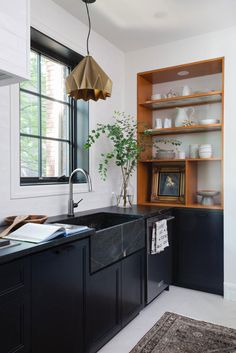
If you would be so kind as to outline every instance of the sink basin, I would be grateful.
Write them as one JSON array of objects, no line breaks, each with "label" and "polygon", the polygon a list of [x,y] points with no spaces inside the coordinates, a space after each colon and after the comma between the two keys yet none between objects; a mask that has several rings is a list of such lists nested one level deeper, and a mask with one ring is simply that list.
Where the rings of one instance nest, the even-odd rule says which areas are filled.
[{"label": "sink basin", "polygon": [[84,225],[95,229],[94,236],[91,236],[90,241],[90,271],[93,273],[103,268],[144,247],[145,245],[145,234],[144,221],[141,216],[101,212],[82,216],[70,218],[57,221],[59,223],[77,225]]},{"label": "sink basin", "polygon": [[64,219],[65,220],[60,220],[59,223],[77,225],[82,225],[90,227],[88,228],[93,228],[97,231],[103,230],[109,228],[125,223],[138,219],[141,216],[130,215],[116,214],[112,213],[100,212],[101,213],[96,213],[83,216],[76,217]]}]

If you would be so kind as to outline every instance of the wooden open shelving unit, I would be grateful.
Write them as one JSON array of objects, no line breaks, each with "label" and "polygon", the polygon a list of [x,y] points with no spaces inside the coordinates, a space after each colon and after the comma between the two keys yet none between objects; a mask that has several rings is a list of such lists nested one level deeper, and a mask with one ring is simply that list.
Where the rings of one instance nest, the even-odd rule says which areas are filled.
[{"label": "wooden open shelving unit", "polygon": [[[146,141],[148,146],[142,154],[141,158],[138,163],[138,204],[143,205],[155,205],[179,207],[218,209],[223,209],[223,142],[224,120],[224,58],[217,58],[208,60],[145,72],[137,74],[137,100],[138,138],[142,138]],[[199,158],[193,159],[189,158],[183,159],[173,159],[159,160],[152,157],[152,139],[156,136],[177,135],[202,133],[204,134],[209,133],[218,131],[221,141],[221,152],[220,156],[203,159]],[[221,122],[216,124],[204,125],[197,125],[156,129],[153,128],[153,112],[157,110],[171,109],[178,107],[186,107],[198,105],[213,104],[220,103],[222,108]],[[151,202],[152,166],[176,166],[177,165],[185,167],[185,202],[182,204],[163,202]],[[188,78],[199,78],[210,75],[219,74],[221,75],[222,86],[220,90],[209,90],[209,92],[197,93],[186,96],[180,96],[155,100],[151,100],[154,85],[179,81],[187,78],[178,76],[178,72],[184,70],[189,72]],[[213,167],[218,169],[221,177],[220,203],[210,206],[204,206],[198,203],[196,194],[198,190],[199,174],[205,168],[209,168]]]}]

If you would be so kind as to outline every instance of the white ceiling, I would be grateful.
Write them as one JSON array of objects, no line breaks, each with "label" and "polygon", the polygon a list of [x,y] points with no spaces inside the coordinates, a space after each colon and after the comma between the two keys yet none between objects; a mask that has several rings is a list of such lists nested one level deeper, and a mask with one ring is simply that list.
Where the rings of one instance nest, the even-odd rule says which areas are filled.
[{"label": "white ceiling", "polygon": [[[89,4],[90,13],[92,22],[92,28],[119,48],[124,51],[130,51],[160,44],[165,43],[208,32],[216,31],[236,24],[236,0],[98,0],[93,4]],[[53,0],[59,5],[86,24],[88,23],[85,6],[82,0]]]}]

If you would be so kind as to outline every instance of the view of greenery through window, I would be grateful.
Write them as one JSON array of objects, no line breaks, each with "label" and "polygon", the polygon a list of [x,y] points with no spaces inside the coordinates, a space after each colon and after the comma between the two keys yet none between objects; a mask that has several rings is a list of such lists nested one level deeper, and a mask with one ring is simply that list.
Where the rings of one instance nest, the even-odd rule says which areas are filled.
[{"label": "view of greenery through window", "polygon": [[21,173],[21,178],[44,178],[59,177],[63,175],[68,176],[70,171],[71,130],[70,115],[71,110],[70,101],[66,94],[64,81],[69,72],[68,67],[43,55],[32,50],[31,53],[31,79],[20,84],[20,139]]}]

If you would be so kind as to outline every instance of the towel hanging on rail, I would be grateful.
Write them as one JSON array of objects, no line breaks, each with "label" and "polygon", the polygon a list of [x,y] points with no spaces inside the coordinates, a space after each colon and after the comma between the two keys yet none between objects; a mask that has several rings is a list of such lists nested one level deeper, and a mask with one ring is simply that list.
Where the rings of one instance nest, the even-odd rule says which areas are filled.
[{"label": "towel hanging on rail", "polygon": [[152,235],[151,250],[151,254],[153,255],[159,253],[169,246],[168,236],[167,221],[168,220],[165,219],[158,221],[153,224]]}]

